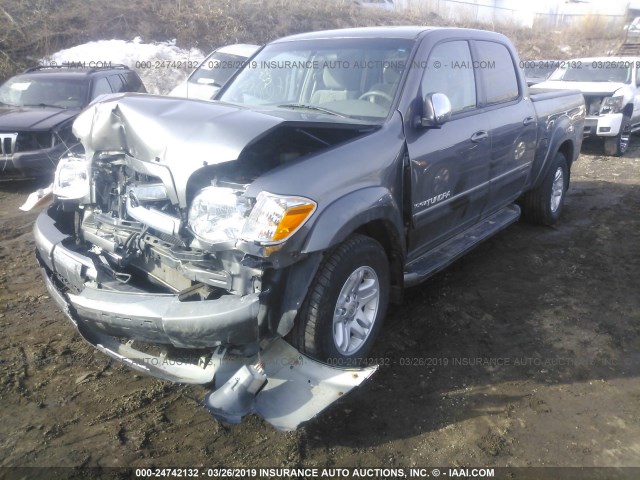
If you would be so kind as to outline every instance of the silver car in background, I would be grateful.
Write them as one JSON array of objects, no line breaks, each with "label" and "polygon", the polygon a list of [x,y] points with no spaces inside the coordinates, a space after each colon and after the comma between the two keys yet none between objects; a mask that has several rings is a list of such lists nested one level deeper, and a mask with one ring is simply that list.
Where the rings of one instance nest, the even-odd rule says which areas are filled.
[{"label": "silver car in background", "polygon": [[207,56],[185,81],[176,86],[169,94],[169,96],[206,100],[210,100],[231,77],[243,66],[244,62],[254,54],[260,47],[256,45],[246,44],[234,44],[217,49]]}]

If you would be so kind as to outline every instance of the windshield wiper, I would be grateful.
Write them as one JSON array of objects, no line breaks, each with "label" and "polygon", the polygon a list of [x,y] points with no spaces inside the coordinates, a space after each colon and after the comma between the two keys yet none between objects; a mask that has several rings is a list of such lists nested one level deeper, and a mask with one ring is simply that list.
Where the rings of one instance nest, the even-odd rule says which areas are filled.
[{"label": "windshield wiper", "polygon": [[26,104],[22,106],[27,107],[46,107],[62,109],[66,109],[67,107],[60,106],[58,105],[54,105],[42,103],[38,103],[40,104]]},{"label": "windshield wiper", "polygon": [[280,108],[305,109],[318,111],[324,113],[336,116],[343,118],[349,118],[348,116],[335,111],[318,106],[314,105],[310,105],[297,103],[291,103],[287,104],[282,104],[277,106]]}]

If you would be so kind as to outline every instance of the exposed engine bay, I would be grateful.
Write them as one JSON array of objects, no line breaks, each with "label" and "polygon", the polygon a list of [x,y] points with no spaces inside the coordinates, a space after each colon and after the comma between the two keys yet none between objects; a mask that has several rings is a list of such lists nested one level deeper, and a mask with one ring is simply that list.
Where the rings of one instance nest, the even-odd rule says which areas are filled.
[{"label": "exposed engine bay", "polygon": [[[130,165],[136,162],[121,155],[101,157],[93,165],[93,202],[82,209],[77,237],[92,245],[92,251],[97,254],[104,252],[109,264],[104,266],[112,269],[112,276],[125,283],[138,273],[145,273],[151,282],[172,292],[184,291],[198,282],[203,288],[198,289],[198,295],[207,299],[220,294],[216,288],[234,292],[229,271],[233,268],[228,261],[226,267],[212,245],[193,247],[194,237],[189,230],[187,212],[170,199],[168,189],[160,178],[136,171]],[[242,185],[234,185],[234,193],[242,195]]]},{"label": "exposed engine bay", "polygon": [[601,110],[604,97],[600,95],[595,96],[585,95],[585,99],[586,113],[589,116],[595,116],[600,115]]},{"label": "exposed engine bay", "polygon": [[[264,266],[264,250],[239,248],[242,243],[241,232],[230,223],[242,223],[255,208],[257,199],[245,196],[246,189],[255,179],[268,172],[288,163],[360,136],[372,128],[356,125],[308,124],[282,122],[274,126],[238,151],[238,158],[218,162],[204,161],[199,165],[189,164],[184,170],[175,167],[166,150],[163,156],[157,156],[152,144],[142,142],[139,134],[132,136],[122,135],[120,145],[114,145],[112,137],[107,143],[104,133],[97,135],[93,127],[85,139],[86,155],[64,159],[60,171],[82,164],[87,178],[86,188],[70,195],[58,184],[58,192],[66,209],[77,208],[75,237],[87,244],[109,277],[124,283],[148,280],[162,290],[174,293],[183,292],[201,299],[216,298],[225,293],[242,294],[260,291],[260,270],[241,266],[251,264]],[[109,113],[110,128],[130,132],[129,126],[128,103],[122,102],[115,105]],[[202,219],[197,218],[195,201],[202,192],[222,203],[210,209]],[[198,235],[198,225],[209,230],[227,228],[228,236]],[[94,125],[105,117],[104,105],[99,105],[91,120]],[[217,223],[211,221],[212,214],[222,219]],[[194,169],[187,178],[183,175],[187,169]],[[248,262],[247,255],[256,257],[255,262]],[[186,180],[184,186],[178,183],[182,177]],[[126,100],[136,103],[136,96]]]}]

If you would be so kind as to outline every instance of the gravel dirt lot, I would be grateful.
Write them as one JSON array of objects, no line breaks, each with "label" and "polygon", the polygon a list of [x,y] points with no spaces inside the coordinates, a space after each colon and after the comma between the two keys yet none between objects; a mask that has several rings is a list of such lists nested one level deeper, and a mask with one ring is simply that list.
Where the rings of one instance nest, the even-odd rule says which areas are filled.
[{"label": "gravel dirt lot", "polygon": [[640,139],[634,138],[629,152],[622,158],[602,157],[600,144],[586,145],[572,172],[572,183],[563,217],[555,229],[517,223],[427,282],[408,291],[404,305],[392,308],[372,355],[383,363],[372,379],[297,432],[279,433],[257,417],[249,417],[240,425],[219,425],[199,404],[207,389],[172,384],[145,377],[112,361],[84,343],[47,294],[35,263],[31,229],[36,213],[23,214],[17,208],[35,187],[34,182],[0,182],[0,423],[0,466],[157,466],[317,467],[424,466],[640,466],[640,296],[637,279],[640,269]]}]

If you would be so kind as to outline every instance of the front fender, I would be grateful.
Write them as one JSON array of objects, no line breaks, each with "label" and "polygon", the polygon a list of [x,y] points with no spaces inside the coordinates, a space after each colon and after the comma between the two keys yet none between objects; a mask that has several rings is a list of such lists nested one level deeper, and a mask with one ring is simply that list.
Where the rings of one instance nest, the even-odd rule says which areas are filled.
[{"label": "front fender", "polygon": [[623,106],[634,103],[633,102],[634,94],[634,90],[630,87],[628,85],[617,90],[612,96],[615,97],[619,96],[623,97],[623,103],[622,101]]},{"label": "front fender", "polygon": [[280,336],[284,336],[291,331],[298,312],[322,261],[323,252],[344,241],[354,232],[372,222],[379,222],[391,231],[385,232],[394,249],[403,251],[404,238],[400,211],[389,190],[379,185],[360,189],[350,193],[335,201],[323,210],[310,228],[301,249],[300,260],[286,269],[273,269],[266,274],[263,287],[269,290],[278,300],[278,306],[265,313],[269,314],[268,323],[270,332],[277,332]]},{"label": "front fender", "polygon": [[375,221],[382,221],[395,231],[391,232],[393,238],[399,239],[402,246],[404,246],[404,231],[401,210],[389,189],[381,186],[373,186],[358,190],[342,197],[324,209],[311,228],[303,249],[304,253],[326,250],[342,242],[350,235],[361,227]]}]

